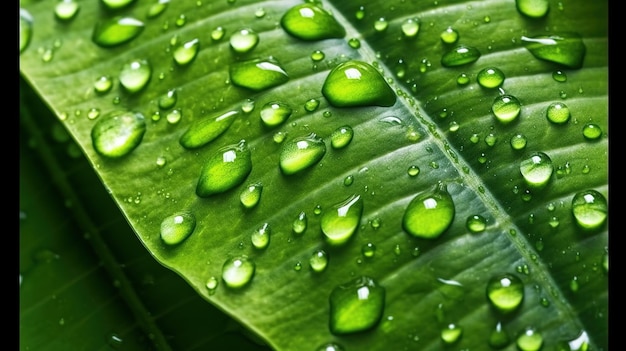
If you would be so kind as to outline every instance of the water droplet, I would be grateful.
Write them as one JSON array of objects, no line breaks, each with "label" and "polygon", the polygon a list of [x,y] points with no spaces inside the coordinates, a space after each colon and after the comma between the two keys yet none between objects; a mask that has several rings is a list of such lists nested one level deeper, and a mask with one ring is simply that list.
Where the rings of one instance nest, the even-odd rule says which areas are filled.
[{"label": "water droplet", "polygon": [[493,67],[488,67],[481,70],[477,75],[477,81],[479,85],[485,88],[495,88],[499,87],[503,84],[505,77],[504,73],[500,69]]},{"label": "water droplet", "polygon": [[523,15],[527,16],[531,18],[539,18],[543,17],[548,13],[549,9],[549,0],[515,0],[517,10]]},{"label": "water droplet", "polygon": [[211,32],[211,38],[216,41],[217,41],[221,40],[224,36],[225,34],[225,30],[223,27],[219,26],[217,27],[215,27]]},{"label": "water droplet", "polygon": [[271,233],[271,227],[268,223],[264,223],[262,226],[253,231],[251,235],[251,241],[253,245],[256,249],[265,249],[269,245]]},{"label": "water droplet", "polygon": [[475,62],[479,59],[481,55],[478,49],[474,47],[462,45],[460,45],[445,53],[442,57],[441,62],[442,66],[447,67],[454,67],[463,65]]},{"label": "water droplet", "polygon": [[214,140],[221,135],[231,126],[234,121],[240,114],[237,110],[233,110],[220,115],[208,118],[203,118],[192,123],[185,133],[181,137],[179,141],[182,146],[188,149],[198,148],[205,145]]},{"label": "water droplet", "polygon": [[349,197],[325,210],[320,220],[321,229],[329,244],[338,246],[344,244],[350,239],[357,229],[360,222],[363,209],[363,201],[359,195],[351,195]]},{"label": "water droplet", "polygon": [[510,343],[510,337],[506,330],[502,326],[501,322],[498,322],[489,337],[489,345],[494,348],[499,349],[503,348]]},{"label": "water droplet", "polygon": [[241,111],[247,114],[251,112],[255,109],[256,105],[256,102],[254,98],[248,98],[242,103],[241,107]]},{"label": "water droplet", "polygon": [[206,288],[209,290],[209,295],[213,295],[215,292],[219,284],[219,283],[218,279],[214,276],[212,276],[207,280],[206,284]]},{"label": "water droplet", "polygon": [[606,198],[598,191],[591,189],[585,191],[579,192],[575,194],[572,200],[571,210],[576,221],[580,227],[586,230],[592,230],[601,227],[605,222],[608,215],[608,204]]},{"label": "water droplet", "polygon": [[359,6],[355,13],[355,18],[358,20],[362,20],[365,16],[365,7],[363,6]]},{"label": "water droplet", "polygon": [[499,311],[503,313],[509,313],[517,309],[522,303],[524,296],[524,286],[521,280],[516,275],[505,273],[500,275],[492,277],[488,282],[486,290],[489,302]]},{"label": "water droplet", "polygon": [[497,120],[503,123],[509,123],[513,121],[520,115],[521,109],[521,104],[519,100],[515,97],[507,94],[503,94],[495,98],[491,108],[493,113]]},{"label": "water droplet", "polygon": [[129,42],[138,36],[144,30],[144,23],[137,19],[130,17],[122,17],[118,16],[101,22],[96,23],[92,36],[93,42],[102,47],[114,47]]},{"label": "water droplet", "polygon": [[294,174],[310,167],[319,162],[326,152],[326,146],[322,138],[317,137],[315,133],[311,133],[307,135],[295,138],[283,145],[279,158],[279,165],[283,174],[288,175]]},{"label": "water droplet", "polygon": [[361,251],[362,255],[366,258],[370,258],[374,257],[376,250],[376,246],[372,243],[368,242],[361,247]]},{"label": "water droplet", "polygon": [[308,225],[308,220],[307,216],[305,212],[300,212],[296,217],[292,223],[292,229],[295,234],[299,235],[303,234],[306,230]]},{"label": "water droplet", "polygon": [[327,268],[329,260],[328,254],[323,250],[319,249],[319,250],[314,251],[309,260],[309,264],[311,268],[313,271],[318,273],[322,272]]},{"label": "water droplet", "polygon": [[89,108],[87,115],[88,119],[92,120],[98,118],[100,114],[100,110],[97,108],[91,108],[90,110]]},{"label": "water droplet", "polygon": [[346,125],[338,128],[333,131],[331,135],[331,146],[336,149],[340,149],[346,147],[352,140],[354,133],[353,129],[350,126]]},{"label": "water droplet", "polygon": [[564,103],[560,102],[556,102],[549,105],[546,112],[546,116],[549,121],[556,124],[563,124],[567,122],[570,118],[570,111],[568,107]]},{"label": "water droplet", "polygon": [[175,245],[179,244],[190,236],[193,232],[196,226],[196,218],[191,212],[181,212],[172,215],[164,219],[161,224],[160,231],[160,236],[164,243],[168,245]]},{"label": "water droplet", "polygon": [[403,228],[410,234],[416,237],[430,239],[434,239],[440,236],[451,224],[455,215],[455,206],[452,198],[447,190],[447,184],[440,182],[430,190],[423,193],[419,194],[412,199],[405,211],[402,222]]},{"label": "water droplet", "polygon": [[379,17],[374,23],[374,30],[378,32],[382,32],[386,30],[388,28],[389,22],[383,17]]},{"label": "water droplet", "polygon": [[233,50],[238,53],[246,53],[250,51],[256,47],[260,40],[259,34],[253,30],[249,28],[243,28],[233,33],[230,38],[230,45]]},{"label": "water droplet", "polygon": [[532,37],[521,36],[523,44],[536,58],[560,64],[570,68],[576,69],[582,67],[586,50],[585,46],[580,35],[573,33],[564,33],[552,35],[543,35]]},{"label": "water droplet", "polygon": [[325,54],[323,51],[319,50],[316,50],[312,52],[311,56],[310,56],[312,61],[317,62],[318,62],[324,59],[325,58]]},{"label": "water droplet", "polygon": [[590,123],[583,125],[583,135],[585,139],[590,140],[596,140],[601,137],[602,133],[602,131],[599,125],[591,123]]},{"label": "water droplet", "polygon": [[287,120],[291,116],[293,109],[288,105],[284,103],[280,102],[267,102],[262,108],[260,112],[260,116],[263,123],[266,127],[275,127],[281,124]]},{"label": "water droplet", "polygon": [[372,278],[366,276],[362,276],[352,281],[338,286],[333,289],[330,295],[330,311],[329,326],[332,333],[337,335],[348,334],[364,331],[373,328],[378,324],[382,317],[385,305],[385,288],[381,286]]},{"label": "water droplet", "polygon": [[176,109],[169,111],[166,115],[166,120],[171,124],[177,124],[182,118],[182,110],[180,109]]},{"label": "water droplet", "polygon": [[565,82],[567,81],[567,77],[566,73],[560,70],[557,70],[552,73],[552,77],[555,81],[560,82]]},{"label": "water droplet", "polygon": [[144,116],[140,113],[119,111],[114,111],[102,117],[94,124],[91,135],[93,146],[96,152],[101,155],[110,158],[118,158],[126,155],[135,149],[141,142],[146,130],[146,125]]},{"label": "water droplet", "polygon": [[441,40],[445,43],[448,44],[452,44],[457,42],[459,38],[459,34],[457,30],[456,30],[451,27],[447,27],[440,35]]},{"label": "water droplet", "polygon": [[487,223],[487,221],[483,216],[479,215],[472,215],[467,218],[466,223],[466,228],[472,233],[477,233],[482,232],[486,229]]},{"label": "water droplet", "polygon": [[212,195],[225,192],[241,184],[247,177],[252,169],[251,153],[245,141],[241,140],[238,144],[229,145],[221,148],[206,160],[200,174],[196,189],[196,194],[201,197],[208,197]]},{"label": "water droplet", "polygon": [[461,338],[463,332],[462,328],[455,324],[450,324],[445,327],[445,328],[441,330],[440,336],[444,343],[448,345],[454,344],[456,342]]},{"label": "water droplet", "polygon": [[396,101],[396,95],[384,78],[374,67],[367,63],[355,60],[351,60],[340,64],[331,70],[324,83],[322,89],[322,93],[325,97],[333,106],[340,107],[367,106],[392,106]]},{"label": "water droplet", "polygon": [[124,65],[120,73],[119,78],[120,83],[128,92],[133,93],[140,91],[146,86],[150,79],[152,74],[152,70],[151,66],[147,60],[134,60]]},{"label": "water droplet", "polygon": [[413,177],[417,176],[420,172],[420,168],[419,167],[415,165],[411,165],[407,170],[407,174],[412,177]]},{"label": "water droplet", "polygon": [[159,98],[158,103],[159,108],[166,110],[171,108],[174,107],[177,101],[177,90],[175,89],[170,89],[163,95]]},{"label": "water droplet", "polygon": [[183,66],[188,64],[194,60],[198,53],[200,48],[200,44],[199,39],[196,38],[189,41],[182,43],[175,48],[172,53],[175,62],[179,65]]},{"label": "water droplet", "polygon": [[318,347],[315,351],[344,351],[344,348],[338,344],[334,343],[327,343]]},{"label": "water droplet", "polygon": [[525,148],[527,144],[527,138],[522,134],[516,134],[511,138],[510,143],[511,147],[515,150],[521,150]]},{"label": "water droplet", "polygon": [[111,10],[120,9],[129,5],[135,1],[136,0],[101,0],[104,5]]},{"label": "water droplet", "polygon": [[283,29],[291,35],[299,39],[309,41],[336,38],[343,38],[346,32],[343,26],[337,22],[332,13],[317,5],[312,2],[308,3],[300,4],[293,7],[286,11],[282,17],[280,23]]},{"label": "water droplet", "polygon": [[94,83],[94,91],[98,94],[104,94],[110,91],[113,85],[113,79],[109,76],[100,76]]},{"label": "water droplet", "polygon": [[495,134],[491,133],[487,134],[489,135],[486,135],[484,140],[486,145],[490,147],[492,147],[496,144],[497,140],[497,136]]},{"label": "water droplet", "polygon": [[516,339],[516,344],[520,351],[538,351],[542,348],[543,344],[543,337],[538,331],[531,327],[527,327]]},{"label": "water droplet", "polygon": [[542,152],[534,152],[520,162],[520,171],[524,179],[528,185],[534,188],[542,188],[548,183],[552,175],[554,168],[552,161],[548,155]]},{"label": "water droplet", "polygon": [[411,38],[416,36],[419,32],[421,24],[420,20],[416,18],[409,18],[405,20],[404,20],[401,26],[401,31],[404,36],[408,38]]},{"label": "water droplet", "polygon": [[146,17],[150,19],[156,18],[164,12],[168,6],[170,0],[158,0],[157,2],[153,4],[149,7],[147,12]]},{"label": "water droplet", "polygon": [[252,208],[256,206],[259,202],[261,197],[263,186],[259,183],[254,183],[256,184],[251,184],[241,191],[240,196],[240,201],[244,207],[248,208]]},{"label": "water droplet", "polygon": [[30,42],[32,36],[33,28],[33,18],[31,14],[26,10],[20,8],[20,53],[24,51]]},{"label": "water droplet", "polygon": [[307,100],[304,105],[304,109],[309,112],[314,112],[319,107],[320,103],[321,102],[317,99],[314,98]]},{"label": "water droplet", "polygon": [[360,48],[361,44],[360,40],[357,38],[351,38],[348,40],[348,44],[351,48],[356,49]]},{"label": "water droplet", "polygon": [[460,85],[467,85],[470,81],[470,80],[469,76],[465,73],[461,73],[457,78],[457,84]]},{"label": "water droplet", "polygon": [[225,261],[222,268],[222,278],[225,284],[230,288],[239,289],[250,283],[253,278],[256,269],[256,265],[253,260],[244,255],[240,256],[234,257]]},{"label": "water droplet", "polygon": [[74,18],[79,11],[80,7],[78,3],[73,0],[62,0],[57,3],[54,10],[56,18],[63,21],[68,21]]},{"label": "water droplet", "polygon": [[229,72],[232,83],[237,86],[250,89],[254,91],[259,91],[285,83],[289,80],[289,76],[276,60],[272,56],[265,59],[254,59],[235,63],[230,66]]},{"label": "water droplet", "polygon": [[180,14],[176,19],[175,21],[175,25],[178,27],[183,27],[187,22],[187,18],[185,14]]}]

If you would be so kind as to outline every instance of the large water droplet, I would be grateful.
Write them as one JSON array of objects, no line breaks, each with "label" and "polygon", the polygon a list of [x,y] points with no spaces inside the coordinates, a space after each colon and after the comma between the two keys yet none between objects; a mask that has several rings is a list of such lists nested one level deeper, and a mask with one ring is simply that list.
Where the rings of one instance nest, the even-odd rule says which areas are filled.
[{"label": "large water droplet", "polygon": [[288,105],[284,103],[280,102],[267,102],[261,109],[260,113],[261,119],[264,125],[268,127],[275,127],[281,124],[287,120],[291,116],[293,109]]},{"label": "large water droplet", "polygon": [[250,89],[254,91],[259,91],[285,83],[289,80],[289,76],[276,60],[272,56],[265,59],[254,59],[235,63],[230,66],[229,72],[232,83],[237,86]]},{"label": "large water droplet", "polygon": [[225,132],[229,128],[240,113],[236,109],[217,116],[209,117],[205,117],[192,123],[185,133],[181,135],[179,142],[182,146],[188,149],[194,149],[205,145],[214,140]]},{"label": "large water droplet", "polygon": [[137,37],[144,30],[144,23],[137,19],[130,17],[121,17],[119,16],[97,23],[93,31],[92,38],[93,42],[102,47],[112,47],[126,43]]},{"label": "large water droplet", "polygon": [[549,121],[555,124],[563,124],[567,122],[570,118],[571,114],[569,109],[565,103],[561,102],[556,102],[549,105],[546,111],[546,116]]},{"label": "large water droplet", "polygon": [[175,245],[179,244],[190,236],[196,227],[196,220],[194,215],[189,212],[181,212],[172,215],[164,219],[161,224],[160,231],[161,240],[168,245]]},{"label": "large water droplet", "polygon": [[382,317],[385,305],[385,288],[381,286],[373,279],[367,276],[362,276],[352,281],[338,286],[333,289],[329,297],[330,307],[330,313],[329,326],[332,333],[337,335],[348,334],[364,331],[375,327],[379,322]]},{"label": "large water droplet", "polygon": [[596,229],[603,225],[608,215],[608,204],[606,198],[598,191],[592,189],[576,193],[573,198],[571,207],[572,213],[576,221],[581,228],[588,230]]},{"label": "large water droplet", "polygon": [[536,58],[556,63],[561,64],[567,67],[576,69],[582,67],[586,51],[586,48],[579,34],[573,33],[562,33],[551,35],[541,35],[533,37],[521,36],[523,44]]},{"label": "large water droplet", "polygon": [[174,59],[177,64],[182,66],[188,64],[194,60],[198,53],[200,48],[200,44],[199,39],[196,38],[189,41],[183,43],[179,45],[173,50],[172,54]]},{"label": "large water droplet", "polygon": [[536,330],[532,327],[528,327],[516,338],[516,345],[520,351],[538,351],[542,348],[543,344],[543,336]]},{"label": "large water droplet", "polygon": [[146,125],[144,115],[134,112],[114,111],[104,116],[103,116],[95,123],[91,132],[91,136],[94,149],[100,155],[111,158],[118,158],[126,155],[135,149],[141,142],[146,130]]},{"label": "large water droplet", "polygon": [[33,28],[33,20],[32,15],[28,11],[24,9],[20,9],[20,53],[23,52],[30,42],[32,36]]},{"label": "large water droplet", "polygon": [[104,5],[108,8],[113,10],[118,9],[120,9],[129,5],[135,1],[136,0],[101,0]]},{"label": "large water droplet", "polygon": [[455,206],[452,198],[448,192],[446,184],[440,181],[432,190],[419,194],[412,199],[405,212],[402,220],[403,228],[410,234],[419,238],[434,239],[440,236],[452,224],[455,214]]},{"label": "large water droplet", "polygon": [[319,6],[313,3],[305,3],[290,8],[282,17],[280,23],[284,30],[291,35],[302,40],[318,40],[334,38],[341,38],[345,36],[346,32],[343,26],[339,24],[331,13]]},{"label": "large water droplet", "polygon": [[240,201],[242,205],[246,208],[253,208],[259,203],[261,196],[263,188],[262,184],[258,183],[254,183],[256,184],[251,184],[241,191],[240,196]]},{"label": "large water droplet", "polygon": [[128,92],[133,93],[140,91],[146,86],[150,79],[152,74],[152,69],[150,63],[146,60],[133,60],[123,66],[119,76],[120,83]]},{"label": "large water droplet", "polygon": [[363,201],[359,195],[351,195],[349,197],[325,210],[320,220],[321,229],[327,240],[331,245],[341,245],[347,242],[352,236],[358,227],[360,222],[363,209]]},{"label": "large water droplet", "polygon": [[279,165],[283,174],[288,175],[294,174],[310,167],[319,162],[326,152],[326,146],[322,138],[318,137],[313,133],[308,134],[308,135],[295,138],[283,145],[279,158]]},{"label": "large water droplet", "polygon": [[499,69],[495,67],[488,67],[481,70],[477,75],[477,81],[480,86],[487,88],[495,88],[499,87],[503,84],[505,77],[504,73]]},{"label": "large water droplet", "polygon": [[256,269],[256,265],[253,260],[244,255],[240,256],[234,257],[225,261],[222,268],[222,278],[225,284],[230,288],[239,289],[250,283],[253,278]]},{"label": "large water droplet", "polygon": [[515,0],[517,10],[522,14],[531,18],[539,18],[543,17],[548,13],[549,9],[549,0]]},{"label": "large water droplet", "polygon": [[596,140],[602,136],[602,130],[600,126],[596,124],[592,123],[588,123],[583,126],[583,135],[585,139],[590,140]]},{"label": "large water droplet", "polygon": [[396,101],[396,94],[387,83],[384,77],[380,74],[378,70],[369,64],[361,61],[351,60],[340,64],[331,70],[324,83],[322,89],[322,93],[325,97],[333,106],[340,107],[365,106],[392,106]]},{"label": "large water droplet", "polygon": [[509,123],[515,120],[520,115],[521,111],[521,104],[519,100],[515,97],[507,94],[503,94],[495,98],[491,108],[493,113],[497,120],[503,123]]},{"label": "large water droplet", "polygon": [[72,0],[63,0],[58,2],[55,6],[55,10],[54,10],[56,18],[63,21],[68,21],[74,18],[80,9],[80,5],[76,1]]},{"label": "large water droplet", "polygon": [[447,67],[454,67],[463,65],[475,62],[479,59],[481,55],[478,49],[474,47],[464,45],[460,45],[445,53],[442,57],[441,62],[442,66]]},{"label": "large water droplet", "polygon": [[513,274],[505,273],[491,278],[488,283],[486,290],[488,301],[499,311],[503,313],[509,313],[517,309],[522,303],[524,296],[524,286],[521,280]]},{"label": "large water droplet", "polygon": [[524,179],[529,186],[536,188],[542,188],[548,183],[552,175],[554,168],[552,161],[548,155],[542,152],[534,152],[520,162],[520,171]]},{"label": "large water droplet", "polygon": [[230,45],[232,49],[236,52],[241,53],[246,53],[250,51],[257,46],[260,40],[259,34],[253,30],[249,28],[243,28],[233,33],[230,38]]},{"label": "large water droplet", "polygon": [[212,195],[225,192],[241,184],[247,177],[252,169],[251,153],[245,141],[241,140],[238,144],[229,145],[221,148],[215,153],[209,157],[202,169],[199,178],[196,189],[196,194],[201,197],[208,197]]}]

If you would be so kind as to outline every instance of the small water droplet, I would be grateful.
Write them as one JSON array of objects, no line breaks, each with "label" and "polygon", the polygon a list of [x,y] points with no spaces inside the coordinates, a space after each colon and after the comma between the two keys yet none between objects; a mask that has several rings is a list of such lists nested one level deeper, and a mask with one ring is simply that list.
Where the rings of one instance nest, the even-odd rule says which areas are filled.
[{"label": "small water droplet", "polygon": [[135,1],[136,0],[101,0],[104,5],[109,9],[113,10],[118,9],[120,9],[129,5]]},{"label": "small water droplet", "polygon": [[171,0],[157,0],[157,2],[151,5],[148,9],[146,15],[147,18],[152,19],[157,17],[163,13],[166,9],[167,8],[170,1]]},{"label": "small water droplet", "polygon": [[57,3],[54,10],[56,18],[62,21],[68,21],[74,18],[79,11],[80,5],[76,1],[72,0],[62,0]]},{"label": "small water droplet", "polygon": [[602,130],[599,125],[592,123],[588,123],[583,126],[583,128],[582,132],[585,139],[590,140],[596,140],[602,136]]},{"label": "small water droplet", "polygon": [[516,134],[511,138],[510,143],[511,147],[515,150],[521,150],[525,148],[527,144],[527,138],[522,134]]},{"label": "small water droplet", "polygon": [[554,167],[552,161],[548,155],[542,152],[534,152],[520,162],[520,171],[524,179],[529,186],[535,188],[543,188],[550,180],[554,170]]},{"label": "small water droplet", "polygon": [[470,78],[466,73],[462,73],[458,75],[457,80],[457,84],[460,85],[466,85],[470,82]]},{"label": "small water droplet", "polygon": [[161,224],[160,231],[160,236],[164,243],[168,245],[175,245],[179,244],[189,237],[193,232],[196,226],[196,218],[191,212],[181,212],[172,215],[164,219]]},{"label": "small water droplet", "polygon": [[323,84],[322,93],[327,100],[334,106],[339,107],[368,106],[374,105],[388,107],[396,103],[396,95],[379,71],[371,65],[362,61],[352,60],[340,64],[331,70]]},{"label": "small water droplet", "polygon": [[505,75],[499,68],[493,67],[488,67],[481,70],[477,75],[477,81],[479,85],[485,88],[495,88],[500,87],[503,83],[505,79]]},{"label": "small water droplet", "polygon": [[459,38],[459,34],[458,31],[451,27],[447,27],[440,35],[441,40],[445,43],[448,44],[453,44],[457,42]]},{"label": "small water droplet", "polygon": [[417,195],[410,202],[405,211],[402,222],[403,228],[410,234],[416,237],[430,239],[435,239],[445,232],[452,223],[455,215],[455,206],[452,198],[448,192],[447,187],[445,183],[440,182],[430,190]]},{"label": "small water droplet", "polygon": [[320,103],[321,102],[317,99],[314,98],[307,100],[304,105],[304,109],[309,112],[314,112],[319,107]]},{"label": "small water droplet", "polygon": [[302,235],[306,230],[308,226],[308,218],[305,212],[300,212],[296,217],[292,223],[292,229],[294,233],[298,235]]},{"label": "small water droplet", "polygon": [[466,228],[472,233],[477,233],[482,232],[486,229],[487,225],[487,221],[483,216],[479,215],[472,215],[467,218],[466,223]]},{"label": "small water droplet", "polygon": [[370,258],[374,257],[376,250],[376,246],[372,243],[368,242],[361,247],[361,251],[362,255],[366,258]]},{"label": "small water droplet", "polygon": [[283,29],[289,34],[299,39],[309,41],[336,38],[343,38],[346,33],[344,28],[334,17],[330,12],[312,2],[308,3],[300,4],[293,7],[286,11],[282,17],[280,23]]},{"label": "small water droplet", "polygon": [[491,110],[498,121],[506,124],[511,122],[515,120],[520,114],[521,110],[521,103],[515,96],[504,94],[500,95],[494,99]]},{"label": "small water droplet", "polygon": [[137,19],[130,17],[124,17],[119,16],[96,23],[92,36],[93,42],[102,47],[114,47],[129,42],[138,36],[144,30],[144,23]]},{"label": "small water droplet", "polygon": [[260,40],[260,35],[253,30],[249,28],[243,28],[233,33],[230,37],[230,45],[233,50],[238,53],[245,53],[249,52],[257,46]]},{"label": "small water droplet", "polygon": [[379,17],[378,19],[374,21],[374,30],[378,32],[382,32],[386,30],[388,28],[389,24],[389,22],[383,17]]},{"label": "small water droplet", "polygon": [[206,160],[199,177],[196,188],[196,194],[200,197],[208,197],[212,195],[225,192],[239,185],[245,180],[252,170],[252,166],[251,153],[244,139],[238,143],[222,147],[215,153]]},{"label": "small water droplet", "polygon": [[587,190],[576,193],[572,199],[571,208],[572,213],[578,225],[585,230],[593,230],[601,227],[605,222],[608,215],[608,204],[606,198],[599,192],[592,189]]},{"label": "small water droplet", "polygon": [[311,60],[315,62],[318,62],[324,59],[325,58],[325,54],[323,51],[319,50],[316,50],[311,53]]},{"label": "small water droplet", "polygon": [[265,223],[251,233],[251,241],[253,245],[256,249],[265,249],[269,245],[271,233],[271,227],[269,223]]},{"label": "small water droplet", "polygon": [[549,9],[549,0],[515,0],[517,10],[520,13],[531,18],[539,18],[544,17],[548,13]]},{"label": "small water droplet", "polygon": [[26,10],[20,8],[20,49],[20,53],[24,51],[30,42],[32,37],[33,27],[33,18],[31,14]]},{"label": "small water droplet", "polygon": [[329,298],[330,306],[329,326],[332,333],[337,335],[350,334],[371,329],[377,325],[382,317],[385,305],[385,297],[386,293],[385,288],[381,286],[372,278],[366,276],[362,276],[352,281],[335,287],[332,291]]},{"label": "small water droplet", "polygon": [[460,45],[445,53],[442,57],[441,62],[442,66],[447,67],[454,67],[472,63],[478,60],[481,56],[480,52],[477,48],[470,46]]},{"label": "small water droplet", "polygon": [[176,109],[169,111],[166,115],[166,119],[169,124],[177,124],[182,118],[182,110],[180,109]]},{"label": "small water droplet", "polygon": [[329,262],[329,258],[327,253],[323,250],[319,249],[319,250],[314,251],[309,260],[309,264],[312,270],[317,273],[323,272],[327,267]]},{"label": "small water droplet", "polygon": [[586,51],[585,45],[579,35],[575,33],[563,33],[551,35],[543,35],[532,37],[521,36],[524,45],[536,58],[560,64],[570,68],[576,69],[582,67]]},{"label": "small water droplet", "polygon": [[450,345],[455,343],[460,340],[461,337],[463,333],[463,329],[459,326],[455,324],[451,323],[441,330],[440,336],[442,340],[443,340],[445,344]]},{"label": "small water droplet", "polygon": [[198,53],[200,48],[200,44],[199,39],[196,38],[183,43],[182,43],[175,48],[172,52],[173,58],[175,62],[179,65],[183,66],[188,64],[194,60]]},{"label": "small water droplet", "polygon": [[170,89],[163,95],[159,98],[158,103],[159,108],[166,110],[171,108],[174,107],[177,101],[177,90],[175,89]]},{"label": "small water droplet", "polygon": [[354,135],[353,129],[350,126],[346,125],[338,128],[333,131],[331,135],[331,146],[336,149],[340,149],[345,147],[351,142]]},{"label": "small water droplet", "polygon": [[543,338],[541,334],[537,330],[532,327],[528,327],[516,338],[516,344],[520,351],[538,351],[542,348],[543,344]]},{"label": "small water droplet", "polygon": [[266,103],[261,109],[260,114],[261,120],[265,126],[270,128],[275,127],[283,123],[292,115],[293,109],[288,105],[282,102],[275,101]]},{"label": "small water droplet", "polygon": [[179,141],[182,146],[188,149],[194,149],[205,145],[216,139],[226,131],[240,114],[237,110],[229,111],[220,115],[211,117],[204,117],[192,123],[185,133],[182,134]]},{"label": "small water droplet", "polygon": [[407,174],[412,177],[413,177],[417,176],[420,172],[420,168],[419,167],[415,165],[411,165],[407,170]]},{"label": "small water droplet", "polygon": [[512,274],[505,273],[492,277],[489,281],[486,289],[488,301],[499,311],[503,313],[509,313],[517,309],[522,303],[524,296],[524,286],[520,278]]},{"label": "small water droplet", "polygon": [[570,120],[570,111],[566,104],[562,102],[554,102],[556,103],[551,103],[548,107],[546,111],[546,116],[549,121],[555,124],[563,124]]},{"label": "small water droplet", "polygon": [[324,212],[320,220],[321,229],[329,244],[338,246],[344,244],[350,239],[357,229],[360,222],[363,209],[363,201],[359,195],[351,195],[342,201],[333,205]]},{"label": "small water droplet", "polygon": [[120,83],[129,93],[135,93],[141,90],[146,86],[150,79],[152,74],[152,69],[150,63],[146,60],[133,60],[123,66],[119,76]]},{"label": "small water droplet", "polygon": [[262,184],[258,183],[254,183],[249,185],[241,191],[240,196],[240,201],[242,205],[246,208],[252,208],[256,206],[259,202],[261,197],[263,188]]},{"label": "small water droplet", "polygon": [[495,327],[492,331],[489,337],[489,345],[494,348],[499,349],[503,348],[510,343],[510,337],[507,331],[503,327],[501,322],[498,322]]},{"label": "small water droplet", "polygon": [[113,85],[113,81],[112,77],[104,75],[105,76],[102,76],[98,77],[94,83],[94,91],[98,94],[104,94],[110,91]]},{"label": "small water droplet", "polygon": [[99,119],[94,125],[91,132],[92,143],[96,152],[101,155],[110,158],[118,158],[126,155],[135,149],[141,142],[146,130],[146,125],[144,116],[139,113],[120,111],[113,111]]},{"label": "small water droplet", "polygon": [[359,6],[355,13],[355,18],[358,20],[362,20],[365,16],[365,7],[363,6]]},{"label": "small water droplet", "polygon": [[211,32],[211,39],[217,41],[221,40],[224,36],[225,34],[225,30],[223,27],[219,26],[217,27],[215,27]]},{"label": "small water droplet", "polygon": [[259,91],[280,85],[288,81],[289,77],[278,61],[272,57],[264,59],[257,58],[250,60],[234,63],[230,67],[229,72],[232,83],[237,86],[250,89],[254,91]]},{"label": "small water droplet", "polygon": [[310,133],[310,134],[292,139],[292,140],[282,146],[279,158],[279,165],[283,174],[288,175],[297,173],[312,166],[320,161],[326,152],[326,146],[323,139],[319,137],[317,137],[315,133]]},{"label": "small water droplet", "polygon": [[209,277],[206,283],[206,288],[208,289],[209,293],[209,295],[213,295],[215,292],[219,284],[219,283],[218,279],[214,276],[210,276],[212,277]]},{"label": "small water droplet", "polygon": [[241,288],[250,283],[254,276],[256,268],[256,265],[253,260],[244,255],[227,259],[223,265],[222,270],[222,279],[227,286],[231,288],[237,289]]},{"label": "small water droplet", "polygon": [[552,73],[552,77],[555,81],[560,82],[566,82],[567,80],[567,74],[564,72],[560,70],[556,70]]}]

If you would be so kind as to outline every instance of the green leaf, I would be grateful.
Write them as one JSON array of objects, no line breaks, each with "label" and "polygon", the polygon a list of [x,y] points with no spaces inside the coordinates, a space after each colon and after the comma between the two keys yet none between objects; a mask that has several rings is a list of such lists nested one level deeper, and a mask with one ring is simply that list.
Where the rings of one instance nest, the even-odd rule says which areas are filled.
[{"label": "green leaf", "polygon": [[[548,350],[583,343],[591,350],[608,350],[608,225],[603,201],[608,199],[608,2],[552,3],[543,18],[528,18],[510,1],[367,2],[327,1],[319,2],[238,0],[209,2],[177,2],[137,1],[110,11],[105,4],[80,2],[80,11],[72,19],[57,20],[51,1],[21,1],[20,73],[64,125],[147,252],[184,281],[209,305],[227,313],[274,350],[313,350],[332,342],[347,350],[440,349],[451,343],[458,349],[536,349],[515,344],[519,334]],[[145,23],[134,39],[104,48],[91,41],[95,25],[117,16],[127,16]],[[362,277],[383,290],[383,313],[347,296],[347,306],[331,307],[331,293]],[[500,310],[491,304],[487,290],[493,279],[514,274],[522,282],[521,306]],[[335,24],[332,35],[294,37],[304,26],[281,27],[299,19],[293,7],[323,6],[322,22]],[[124,64],[145,59],[152,75],[130,90],[119,84]],[[269,129],[261,120],[260,108],[275,102],[292,109],[287,120]],[[196,218],[192,233],[171,246],[171,233],[180,213]],[[120,114],[145,117],[145,134],[137,121],[119,127],[110,122],[102,132],[92,132],[101,120]],[[595,199],[581,201],[585,213],[600,225],[578,225],[572,206],[576,194],[583,192]],[[558,48],[526,47],[527,38],[561,38],[564,32],[576,34]],[[497,87],[482,87],[476,80],[479,72],[492,66],[505,76]],[[229,269],[228,286],[221,277],[226,262],[252,262],[252,280]],[[228,38],[243,28],[257,34],[259,41],[233,50]],[[546,113],[554,102],[564,103],[572,115],[565,122],[551,123]],[[173,57],[175,50],[187,42],[200,43],[182,65]],[[241,203],[251,185],[263,187],[257,204]],[[333,148],[332,137],[348,127],[353,134],[347,144]],[[211,131],[215,118],[238,110],[235,121]],[[148,313],[143,314],[148,335],[163,335]],[[414,209],[426,217],[428,235],[418,237],[421,214],[405,213]],[[325,269],[308,265],[323,252],[329,260]],[[365,313],[363,323],[330,312]],[[468,222],[477,218],[486,221],[484,230],[468,230]],[[177,92],[174,106],[158,104],[172,89]],[[174,341],[156,337],[155,348],[174,348]],[[111,90],[93,87],[103,77],[113,78]],[[349,211],[341,201],[358,198],[359,210]],[[585,137],[582,130],[588,125],[602,133],[596,138]],[[221,190],[197,193],[197,186],[211,183]],[[113,156],[97,152],[98,145],[112,145]],[[341,240],[326,240],[328,222]],[[232,148],[243,143],[247,147],[244,160]],[[539,152],[548,156],[535,166],[531,157]],[[294,230],[294,224],[306,219],[306,231]],[[143,300],[123,298],[135,310]],[[203,340],[202,333],[173,337]],[[428,196],[435,186],[447,195]],[[371,77],[376,85],[352,83]],[[460,35],[457,41],[450,39],[450,27]],[[161,231],[165,219],[168,232],[164,242]],[[187,135],[192,126],[203,135]],[[23,264],[21,270],[25,283],[29,277]],[[270,244],[258,245],[259,236]],[[392,99],[386,85],[398,96]]]}]

